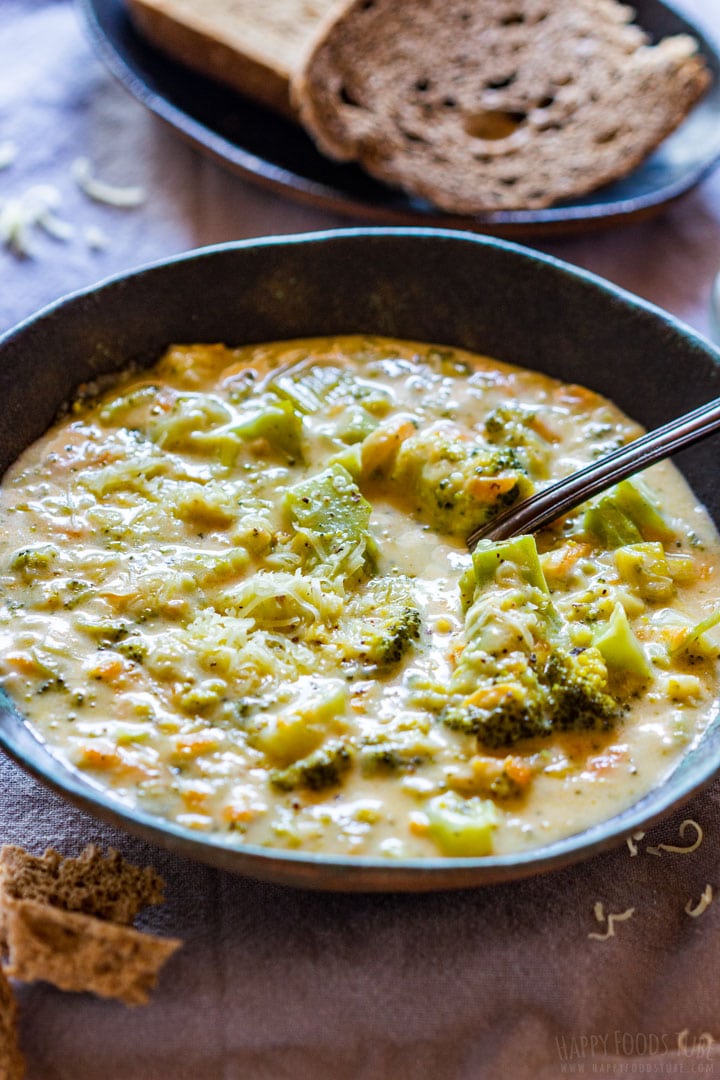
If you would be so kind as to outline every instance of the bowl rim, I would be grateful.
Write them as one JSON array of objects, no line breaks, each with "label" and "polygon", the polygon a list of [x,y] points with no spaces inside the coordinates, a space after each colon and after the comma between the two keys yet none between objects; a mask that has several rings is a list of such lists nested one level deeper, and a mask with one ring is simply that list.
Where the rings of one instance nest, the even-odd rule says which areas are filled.
[{"label": "bowl rim", "polygon": [[[720,770],[720,752],[705,756],[684,779],[670,783],[683,759],[683,754],[670,775],[631,805],[582,831],[527,851],[479,857],[392,858],[379,856],[329,854],[264,847],[191,830],[123,803],[101,786],[55,757],[0,686],[0,747],[19,765],[57,793],[95,816],[169,849],[213,865],[277,883],[343,891],[417,891],[474,886],[521,878],[574,864],[618,845],[640,826],[646,827],[676,810],[709,785]],[[500,249],[581,280],[608,296],[651,315],[695,345],[720,367],[720,351],[706,338],[671,314],[594,273],[510,241],[457,230],[426,227],[357,227],[244,239],[192,249],[108,276],[96,284],[71,292],[40,309],[0,336],[0,351],[31,328],[91,296],[95,297],[128,279],[160,272],[175,264],[197,262],[230,252],[364,239],[370,237],[438,239]],[[701,739],[720,721],[712,721]]]},{"label": "bowl rim", "polygon": [[514,240],[447,227],[390,225],[386,226],[358,226],[312,230],[288,234],[276,233],[200,246],[140,263],[135,266],[103,276],[95,282],[70,291],[43,305],[0,333],[0,347],[6,346],[13,338],[74,302],[103,292],[129,279],[153,273],[174,265],[199,261],[219,254],[258,248],[289,246],[348,239],[408,237],[461,241],[473,245],[502,250],[549,267],[580,280],[636,308],[657,317],[668,326],[699,345],[710,354],[716,363],[720,364],[720,346],[667,310],[594,272],[556,256],[540,251]]}]

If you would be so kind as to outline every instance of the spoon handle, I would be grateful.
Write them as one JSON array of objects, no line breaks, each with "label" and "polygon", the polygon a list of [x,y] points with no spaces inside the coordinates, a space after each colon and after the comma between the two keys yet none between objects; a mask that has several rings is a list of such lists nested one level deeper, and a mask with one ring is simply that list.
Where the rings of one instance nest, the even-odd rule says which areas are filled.
[{"label": "spoon handle", "polygon": [[557,481],[502,513],[491,522],[471,534],[466,542],[471,551],[480,539],[503,540],[515,535],[534,531],[558,518],[607,488],[692,444],[700,441],[720,428],[720,398],[717,398],[625,445],[608,455]]}]

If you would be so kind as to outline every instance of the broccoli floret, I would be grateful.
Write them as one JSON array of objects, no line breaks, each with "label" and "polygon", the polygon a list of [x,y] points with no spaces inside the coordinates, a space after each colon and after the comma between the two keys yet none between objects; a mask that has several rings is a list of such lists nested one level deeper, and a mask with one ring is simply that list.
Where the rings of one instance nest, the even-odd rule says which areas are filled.
[{"label": "broccoli floret", "polygon": [[515,673],[509,681],[507,667],[500,666],[497,676],[487,682],[489,700],[493,700],[495,687],[503,688],[502,696],[489,706],[461,700],[451,703],[440,715],[440,720],[452,729],[475,735],[481,745],[493,749],[511,745],[523,739],[549,735],[557,731],[598,729],[605,730],[621,715],[622,707],[608,692],[607,669],[599,650],[590,648],[575,652],[555,647],[543,665],[533,666],[532,657],[527,655],[524,668],[517,653],[514,661]]},{"label": "broccoli floret", "polygon": [[553,730],[607,729],[622,712],[620,705],[608,692],[608,676],[606,664],[597,648],[592,647],[576,651],[567,651],[558,647],[550,655],[541,678],[547,689],[549,709]]},{"label": "broccoli floret", "polygon": [[549,462],[547,437],[544,437],[538,429],[540,422],[537,409],[518,404],[513,406],[507,405],[499,406],[487,416],[484,424],[486,437],[490,443],[512,449],[527,472],[534,476],[547,476]]},{"label": "broccoli floret", "polygon": [[371,776],[411,771],[424,763],[428,759],[422,754],[417,752],[410,748],[392,744],[374,745],[370,744],[362,748],[359,754],[359,765],[364,775]]},{"label": "broccoli floret", "polygon": [[397,491],[403,499],[413,497],[417,516],[439,531],[463,538],[476,528],[489,522],[505,507],[530,494],[533,486],[514,451],[467,440],[460,435],[451,424],[440,422],[423,429],[403,440],[398,450],[388,482],[389,492]]},{"label": "broccoli floret", "polygon": [[449,705],[439,717],[449,728],[477,736],[479,743],[491,749],[511,745],[523,739],[550,734],[552,730],[551,722],[544,709],[544,695],[540,692],[533,696],[523,689],[523,697],[509,691],[498,704],[488,710],[474,705]]},{"label": "broccoli floret", "polygon": [[386,575],[375,579],[361,592],[352,597],[347,604],[345,619],[342,624],[342,637],[345,642],[345,659],[350,662],[358,662],[368,669],[386,669],[398,663],[420,636],[422,625],[420,612],[415,604],[411,585],[408,579],[399,575]]},{"label": "broccoli floret", "polygon": [[388,667],[399,662],[410,647],[412,642],[419,638],[421,626],[420,612],[414,607],[408,605],[396,616],[384,623],[377,632],[370,635],[366,645],[364,641],[367,660],[379,667]]},{"label": "broccoli floret", "polygon": [[11,571],[21,574],[27,581],[31,581],[33,578],[46,575],[50,570],[54,561],[60,553],[54,545],[47,544],[21,549],[15,552],[10,561],[9,567]]},{"label": "broccoli floret", "polygon": [[283,769],[275,769],[269,777],[272,785],[286,792],[299,787],[306,787],[312,790],[319,790],[339,784],[344,773],[348,771],[352,763],[353,753],[346,743],[333,739],[306,757]]},{"label": "broccoli floret", "polygon": [[526,738],[548,735],[556,731],[607,729],[623,710],[608,688],[608,659],[601,644],[585,649],[568,649],[567,635],[551,599],[533,536],[520,536],[507,541],[481,543],[473,554],[472,579],[466,574],[460,590],[468,605],[465,618],[466,643],[450,681],[450,701],[439,717],[447,726],[476,736],[482,745],[492,748],[509,745]]}]

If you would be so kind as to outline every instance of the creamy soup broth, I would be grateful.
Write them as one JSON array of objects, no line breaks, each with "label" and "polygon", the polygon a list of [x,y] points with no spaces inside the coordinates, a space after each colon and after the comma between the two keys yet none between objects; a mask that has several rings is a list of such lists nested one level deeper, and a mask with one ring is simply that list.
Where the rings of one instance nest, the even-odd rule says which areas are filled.
[{"label": "creamy soup broth", "polygon": [[378,338],[344,337],[227,348],[219,345],[173,346],[153,369],[126,375],[109,390],[87,394],[5,476],[0,493],[0,673],[3,686],[53,753],[127,804],[236,845],[393,857],[483,856],[535,847],[611,816],[660,782],[717,711],[717,650],[711,627],[718,605],[718,542],[713,526],[675,468],[664,463],[514,547],[481,547],[474,563],[463,542],[469,532],[527,494],[636,436],[641,430],[612,404],[588,390],[455,349]]}]

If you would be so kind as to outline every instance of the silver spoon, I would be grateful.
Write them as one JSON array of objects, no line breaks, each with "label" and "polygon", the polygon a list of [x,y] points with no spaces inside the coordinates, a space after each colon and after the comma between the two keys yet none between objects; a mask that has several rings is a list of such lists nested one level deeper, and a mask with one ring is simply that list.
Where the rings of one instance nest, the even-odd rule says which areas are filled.
[{"label": "silver spoon", "polygon": [[610,454],[557,481],[505,511],[488,524],[474,531],[467,539],[468,548],[472,551],[481,539],[502,540],[519,534],[532,532],[553,521],[607,488],[692,444],[700,441],[720,428],[720,397],[712,401],[619,448]]}]

